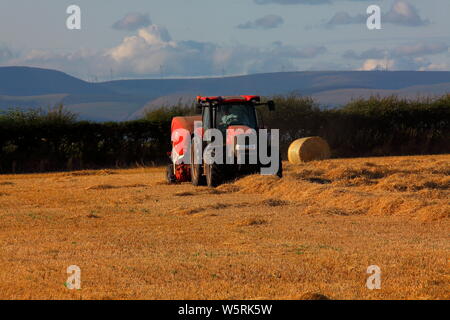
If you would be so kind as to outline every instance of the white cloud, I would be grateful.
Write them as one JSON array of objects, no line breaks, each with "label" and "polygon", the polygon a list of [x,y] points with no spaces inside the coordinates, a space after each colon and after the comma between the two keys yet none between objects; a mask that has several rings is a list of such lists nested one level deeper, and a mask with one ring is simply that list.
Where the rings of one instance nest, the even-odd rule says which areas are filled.
[{"label": "white cloud", "polygon": [[129,13],[126,15],[121,19],[115,22],[111,27],[117,30],[123,30],[134,31],[147,26],[151,25],[151,21],[148,14],[134,13]]},{"label": "white cloud", "polygon": [[[425,19],[420,16],[418,11],[415,6],[406,1],[402,0],[395,0],[389,11],[383,14],[382,15],[382,23],[387,23],[404,26],[413,27],[424,26],[430,24],[429,20]],[[360,24],[365,26],[367,19],[367,15],[359,14],[353,16],[346,12],[337,12],[325,25],[325,27],[331,27],[339,25]]]},{"label": "white cloud", "polygon": [[429,24],[429,21],[420,17],[418,10],[414,6],[407,2],[403,0],[396,0],[388,13],[384,15],[384,22],[400,25],[409,26],[421,26]]},{"label": "white cloud", "polygon": [[[174,48],[177,46],[175,42],[171,41],[171,38],[168,32],[165,28],[155,25],[150,26],[139,30],[137,35],[128,37],[125,38],[120,45],[109,50],[105,55],[112,58],[115,62],[120,63],[124,61],[136,59],[136,61],[146,56],[153,59],[161,52],[171,47]],[[138,63],[143,64],[139,60]],[[156,70],[152,70],[153,73]]]},{"label": "white cloud", "polygon": [[450,47],[446,44],[441,42],[427,43],[423,42],[419,42],[419,43],[400,46],[393,49],[392,51],[392,55],[399,56],[414,56],[431,55],[443,53],[447,52]]},{"label": "white cloud", "polygon": [[14,54],[11,49],[4,45],[0,45],[0,62],[9,60],[13,58],[14,56]]},{"label": "white cloud", "polygon": [[366,22],[367,18],[367,17],[361,14],[360,14],[353,16],[346,12],[338,12],[324,25],[327,27],[332,27],[338,25],[360,24],[364,24]]},{"label": "white cloud", "polygon": [[357,53],[353,50],[348,50],[341,56],[346,59],[362,60],[371,59],[382,59],[386,57],[388,53],[388,50],[384,50],[377,48],[371,48],[373,49],[366,50],[360,53]]},{"label": "white cloud", "polygon": [[125,37],[117,46],[109,49],[96,51],[80,49],[74,52],[64,53],[59,53],[43,50],[31,50],[16,58],[1,62],[2,65],[23,65],[61,70],[85,79],[110,79],[112,72],[116,78],[135,78],[160,76],[161,70],[165,76],[203,76],[220,75],[224,70],[226,74],[242,74],[260,72],[270,72],[296,69],[296,61],[302,59],[312,59],[319,56],[327,51],[325,47],[319,46],[300,48],[284,45],[280,42],[274,43],[271,47],[264,48],[245,45],[223,46],[208,42],[186,41],[176,41],[172,39],[167,29],[161,26],[152,24],[136,31],[134,35]]},{"label": "white cloud", "polygon": [[385,70],[387,69],[391,71],[403,71],[407,70],[432,71],[430,70],[439,71],[449,71],[449,65],[445,64],[433,63],[428,59],[424,57],[398,57],[391,59],[368,59],[364,61],[362,66],[357,70],[366,71]]},{"label": "white cloud", "polygon": [[280,26],[284,23],[284,19],[280,16],[278,15],[270,14],[265,16],[254,21],[249,21],[245,23],[241,24],[238,25],[237,28],[242,29],[254,29],[258,28],[267,29],[272,29],[276,28]]},{"label": "white cloud", "polygon": [[422,71],[449,71],[450,69],[450,64],[440,63],[442,64],[436,63],[432,63],[428,65],[420,68],[419,70]]},{"label": "white cloud", "polygon": [[385,70],[387,69],[392,70],[395,65],[395,61],[393,60],[372,59],[371,59],[366,59],[368,60],[364,61],[363,66],[357,70],[362,71],[366,71]]},{"label": "white cloud", "polygon": [[449,45],[442,42],[420,42],[416,43],[402,45],[389,49],[372,48],[357,54],[354,50],[347,50],[342,56],[343,58],[348,59],[361,60],[374,59],[397,58],[419,58],[424,56],[442,54],[447,53],[449,49]]}]

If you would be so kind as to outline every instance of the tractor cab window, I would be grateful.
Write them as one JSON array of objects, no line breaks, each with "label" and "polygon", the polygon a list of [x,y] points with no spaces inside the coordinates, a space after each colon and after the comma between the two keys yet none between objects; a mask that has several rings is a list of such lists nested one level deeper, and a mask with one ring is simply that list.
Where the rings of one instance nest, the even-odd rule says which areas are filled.
[{"label": "tractor cab window", "polygon": [[205,129],[206,130],[211,128],[211,118],[210,114],[211,109],[210,107],[207,107],[203,108],[203,129]]},{"label": "tractor cab window", "polygon": [[252,105],[246,104],[224,104],[217,107],[216,121],[219,129],[224,131],[230,126],[237,125],[246,126],[253,129],[257,129],[257,122],[255,113],[255,109]]}]

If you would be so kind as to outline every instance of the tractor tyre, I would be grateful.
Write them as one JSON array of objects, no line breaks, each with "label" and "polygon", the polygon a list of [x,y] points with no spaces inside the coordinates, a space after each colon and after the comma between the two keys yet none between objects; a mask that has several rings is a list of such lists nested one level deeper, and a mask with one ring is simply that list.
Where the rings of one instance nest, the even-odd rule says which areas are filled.
[{"label": "tractor tyre", "polygon": [[[274,175],[278,176],[280,178],[284,177],[283,176],[283,167],[281,155],[280,153],[279,158],[279,164],[277,172],[272,175]],[[261,165],[259,169],[261,170],[261,168],[266,168],[269,166],[265,165]]]},{"label": "tractor tyre", "polygon": [[207,186],[213,188],[217,187],[218,186],[222,183],[222,175],[220,169],[220,167],[216,164],[205,164],[205,170]]},{"label": "tractor tyre", "polygon": [[167,166],[166,171],[166,180],[168,184],[172,184],[176,182],[176,178],[174,174],[174,166],[175,165],[171,164]]},{"label": "tractor tyre", "polygon": [[191,151],[191,163],[190,167],[191,173],[191,181],[194,186],[202,186],[206,184],[206,180],[204,175],[202,173],[202,165],[200,164],[194,164],[194,149],[192,146]]}]

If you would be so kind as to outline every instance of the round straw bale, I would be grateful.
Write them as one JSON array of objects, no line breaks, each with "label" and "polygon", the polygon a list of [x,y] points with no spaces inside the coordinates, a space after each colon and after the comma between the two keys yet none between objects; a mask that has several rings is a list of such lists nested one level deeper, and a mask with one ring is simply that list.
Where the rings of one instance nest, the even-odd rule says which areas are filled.
[{"label": "round straw bale", "polygon": [[290,145],[288,152],[288,159],[290,163],[295,164],[316,160],[321,160],[330,158],[331,154],[329,145],[325,140],[319,137],[308,137],[296,140]]}]

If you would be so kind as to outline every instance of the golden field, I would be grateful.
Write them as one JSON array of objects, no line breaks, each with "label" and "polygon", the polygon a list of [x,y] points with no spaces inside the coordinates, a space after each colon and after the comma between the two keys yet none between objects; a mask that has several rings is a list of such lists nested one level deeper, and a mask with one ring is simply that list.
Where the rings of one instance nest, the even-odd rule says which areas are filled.
[{"label": "golden field", "polygon": [[[149,168],[0,176],[0,299],[308,299],[319,293],[331,299],[449,299],[450,285],[450,155],[327,160],[295,166],[285,163],[285,178],[248,176],[215,189],[195,188],[189,184],[169,185],[164,183],[164,168]],[[378,265],[382,271],[382,287],[378,290],[366,289],[367,269],[369,265]],[[67,277],[66,268],[74,264],[81,268],[82,289],[70,290],[65,287]]]}]

